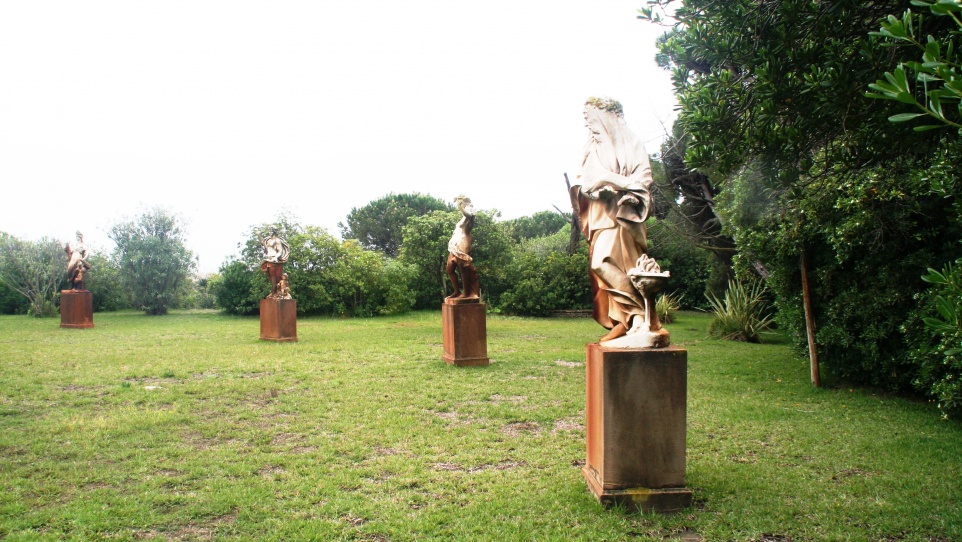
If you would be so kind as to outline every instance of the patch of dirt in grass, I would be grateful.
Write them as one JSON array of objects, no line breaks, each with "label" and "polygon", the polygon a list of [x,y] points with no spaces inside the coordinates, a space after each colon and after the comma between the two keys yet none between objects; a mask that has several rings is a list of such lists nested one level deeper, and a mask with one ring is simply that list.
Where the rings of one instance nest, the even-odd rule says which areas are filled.
[{"label": "patch of dirt in grass", "polygon": [[135,530],[131,532],[132,538],[136,540],[146,540],[155,539],[161,537],[161,533],[155,529],[143,529],[139,530]]},{"label": "patch of dirt in grass", "polygon": [[184,382],[180,379],[169,377],[143,377],[141,378],[125,378],[124,380],[128,382],[149,385],[158,386],[164,384],[168,385],[177,384],[181,384]]},{"label": "patch of dirt in grass", "polygon": [[515,405],[519,404],[527,400],[529,398],[526,396],[521,396],[517,395],[511,396],[503,396],[499,394],[494,394],[489,397],[489,401],[496,404],[501,403],[507,402]]},{"label": "patch of dirt in grass", "polygon": [[368,520],[364,518],[350,514],[345,516],[341,516],[340,519],[345,522],[354,527],[358,527],[368,522]]},{"label": "patch of dirt in grass", "polygon": [[850,477],[861,476],[866,478],[876,475],[873,472],[855,468],[845,469],[832,476],[832,481],[838,483],[839,483]]},{"label": "patch of dirt in grass", "polygon": [[583,431],[585,428],[579,419],[568,418],[556,420],[551,434],[556,434],[563,431]]},{"label": "patch of dirt in grass", "polygon": [[292,433],[280,433],[273,436],[271,440],[271,445],[275,446],[292,443],[297,443],[302,442],[306,439],[303,435]]},{"label": "patch of dirt in grass", "polygon": [[209,521],[202,523],[191,522],[170,534],[170,540],[210,540],[214,538],[219,527],[225,525],[229,525],[235,521],[237,516],[236,512],[213,518]]},{"label": "patch of dirt in grass", "polygon": [[279,476],[287,473],[287,470],[282,467],[274,465],[266,465],[258,469],[257,474],[264,478],[269,480],[274,479]]},{"label": "patch of dirt in grass", "polygon": [[571,462],[572,467],[577,467],[579,468],[585,466],[587,460],[583,459],[576,459]]},{"label": "patch of dirt in grass", "polygon": [[310,445],[308,446],[295,446],[287,450],[286,453],[295,454],[303,454],[316,452],[318,448],[315,446]]},{"label": "patch of dirt in grass", "polygon": [[739,463],[752,464],[757,463],[757,457],[754,451],[750,451],[745,454],[741,455],[733,455],[729,458],[734,462]]},{"label": "patch of dirt in grass", "polygon": [[763,534],[758,538],[754,538],[750,539],[750,542],[792,542],[792,538],[786,535],[774,534]]},{"label": "patch of dirt in grass", "polygon": [[443,462],[432,465],[432,470],[438,471],[459,472],[464,472],[473,473],[491,469],[501,471],[527,466],[527,462],[509,460],[505,459],[495,464],[483,464],[471,467],[467,467],[454,463],[447,463]]},{"label": "patch of dirt in grass", "polygon": [[509,436],[514,437],[523,436],[521,435],[539,434],[542,430],[540,425],[536,422],[510,422],[501,428],[501,432]]},{"label": "patch of dirt in grass", "polygon": [[679,540],[685,542],[701,542],[705,539],[702,536],[693,531],[684,529],[680,531],[675,533],[674,533],[667,537],[668,539],[673,540]]},{"label": "patch of dirt in grass", "polygon": [[439,412],[431,411],[435,416],[453,425],[467,425],[473,423],[479,423],[478,419],[464,415],[456,411],[446,412]]},{"label": "patch of dirt in grass", "polygon": [[204,437],[200,432],[189,432],[182,437],[185,444],[197,450],[208,450],[218,447],[233,445],[244,442],[237,439],[219,439],[215,437]]},{"label": "patch of dirt in grass", "polygon": [[154,475],[157,476],[170,477],[174,477],[183,476],[185,473],[182,471],[175,469],[162,469],[155,472]]},{"label": "patch of dirt in grass", "polygon": [[373,454],[375,457],[386,456],[390,456],[397,455],[401,453],[399,450],[393,448],[383,447],[375,447],[373,450]]},{"label": "patch of dirt in grass", "polygon": [[172,541],[189,540],[213,540],[219,527],[232,524],[236,520],[237,514],[234,512],[226,515],[216,517],[207,522],[199,523],[193,521],[172,531],[161,531],[155,528],[147,529],[138,529],[130,532],[131,537],[136,540],[163,539]]},{"label": "patch of dirt in grass", "polygon": [[268,372],[250,372],[246,373],[240,373],[234,376],[235,378],[256,379],[272,375],[274,373]]},{"label": "patch of dirt in grass", "polygon": [[585,366],[583,362],[568,361],[559,359],[554,361],[555,364],[564,367],[572,368]]},{"label": "patch of dirt in grass", "polygon": [[104,387],[102,385],[92,386],[86,386],[71,384],[59,387],[62,391],[73,392],[82,392],[89,391],[102,392]]}]

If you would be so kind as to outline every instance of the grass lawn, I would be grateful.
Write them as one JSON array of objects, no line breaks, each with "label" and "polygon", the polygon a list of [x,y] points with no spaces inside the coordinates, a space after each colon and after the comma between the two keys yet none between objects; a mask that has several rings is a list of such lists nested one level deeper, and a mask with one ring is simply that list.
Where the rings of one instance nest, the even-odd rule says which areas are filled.
[{"label": "grass lawn", "polygon": [[156,317],[127,313],[96,313],[94,330],[59,329],[59,320],[0,315],[0,538],[11,540],[115,539],[418,540],[848,540],[962,540],[962,424],[940,421],[935,406],[856,389],[817,390],[810,387],[807,362],[791,355],[784,341],[755,346],[704,339],[708,316],[686,312],[670,327],[673,342],[689,349],[688,481],[697,502],[690,510],[666,517],[603,510],[590,495],[580,472],[585,453],[584,408],[584,345],[602,333],[592,320],[534,319],[488,316],[489,368],[453,368],[442,363],[440,311],[374,319],[302,318],[298,323],[299,344],[260,342],[258,320],[195,311]]}]

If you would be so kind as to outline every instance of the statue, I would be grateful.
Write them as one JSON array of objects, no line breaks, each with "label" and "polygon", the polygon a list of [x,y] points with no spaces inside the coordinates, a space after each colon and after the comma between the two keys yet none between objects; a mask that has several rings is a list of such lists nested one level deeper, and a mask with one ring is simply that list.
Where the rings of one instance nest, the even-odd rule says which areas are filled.
[{"label": "statue", "polygon": [[[590,136],[585,146],[581,173],[571,190],[578,203],[580,225],[590,248],[590,275],[594,307],[593,314],[596,321],[609,330],[599,341],[603,347],[636,347],[667,346],[667,331],[661,331],[660,324],[651,329],[658,316],[652,317],[654,303],[647,302],[645,293],[638,290],[633,275],[652,293],[656,289],[649,279],[641,280],[641,275],[652,271],[638,271],[638,264],[647,260],[647,232],[645,224],[651,209],[650,189],[653,180],[648,156],[641,141],[627,128],[620,103],[610,98],[590,98],[585,102],[584,117]],[[654,280],[661,285],[668,275],[659,269]],[[649,335],[653,332],[666,337],[653,341]],[[643,331],[643,336],[622,338]]]},{"label": "statue", "polygon": [[278,284],[278,291],[277,298],[282,299],[291,299],[291,297],[287,273],[283,273],[281,278]]},{"label": "statue", "polygon": [[290,250],[288,244],[284,240],[280,238],[276,227],[272,227],[270,231],[270,236],[261,240],[261,244],[265,247],[265,256],[261,264],[260,268],[268,277],[272,286],[271,294],[267,297],[274,298],[279,298],[279,282],[287,276],[283,272],[283,265],[288,259]]},{"label": "statue", "polygon": [[[446,271],[455,291],[447,299],[478,299],[480,292],[477,272],[470,255],[473,240],[471,232],[473,228],[475,217],[475,212],[470,198],[460,194],[454,201],[463,216],[454,229],[452,236],[448,244],[449,253],[446,263]],[[460,284],[458,276],[460,274]]]},{"label": "statue", "polygon": [[68,261],[66,270],[67,274],[67,280],[70,284],[71,290],[80,291],[85,291],[84,275],[91,266],[87,261],[88,253],[87,249],[83,241],[83,235],[79,230],[76,234],[76,242],[72,245],[68,242],[65,246],[65,251],[68,256]]}]

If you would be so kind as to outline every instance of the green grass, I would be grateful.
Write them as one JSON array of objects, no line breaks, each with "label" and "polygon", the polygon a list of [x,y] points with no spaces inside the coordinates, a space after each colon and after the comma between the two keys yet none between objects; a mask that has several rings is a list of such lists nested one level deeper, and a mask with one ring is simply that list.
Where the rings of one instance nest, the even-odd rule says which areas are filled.
[{"label": "green grass", "polygon": [[440,313],[371,319],[302,318],[298,323],[299,344],[259,342],[258,320],[195,312],[150,317],[129,313],[96,313],[94,330],[60,330],[57,320],[0,316],[0,538],[11,540],[113,539],[420,540],[657,540],[694,533],[709,540],[962,540],[962,425],[941,421],[934,406],[859,390],[810,388],[807,361],[791,356],[783,340],[760,345],[705,340],[709,316],[682,312],[669,328],[674,342],[689,348],[688,483],[696,495],[693,509],[666,517],[603,510],[588,493],[579,469],[584,457],[584,343],[597,339],[602,329],[591,320],[529,319],[488,316],[489,368],[453,368],[442,363]]}]

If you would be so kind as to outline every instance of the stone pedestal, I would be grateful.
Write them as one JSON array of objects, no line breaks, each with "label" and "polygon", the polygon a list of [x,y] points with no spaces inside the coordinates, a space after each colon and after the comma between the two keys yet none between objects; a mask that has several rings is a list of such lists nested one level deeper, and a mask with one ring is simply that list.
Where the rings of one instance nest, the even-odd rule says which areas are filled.
[{"label": "stone pedestal", "polygon": [[631,510],[671,512],[690,506],[693,493],[685,487],[686,438],[687,350],[675,346],[659,349],[608,349],[594,343],[587,345],[587,392],[586,413],[587,457],[583,473],[593,494],[606,506],[620,504]]},{"label": "stone pedestal", "polygon": [[297,342],[296,310],[296,302],[292,299],[281,299],[267,298],[260,301],[260,340],[266,340],[284,342]]},{"label": "stone pedestal", "polygon": [[489,362],[486,345],[486,305],[475,299],[456,299],[446,299],[442,306],[443,340],[444,351],[443,360],[448,364],[460,367],[465,366],[487,366]]},{"label": "stone pedestal", "polygon": [[65,328],[93,328],[92,295],[90,291],[84,290],[61,290],[61,299],[60,306],[61,322],[60,327]]}]

